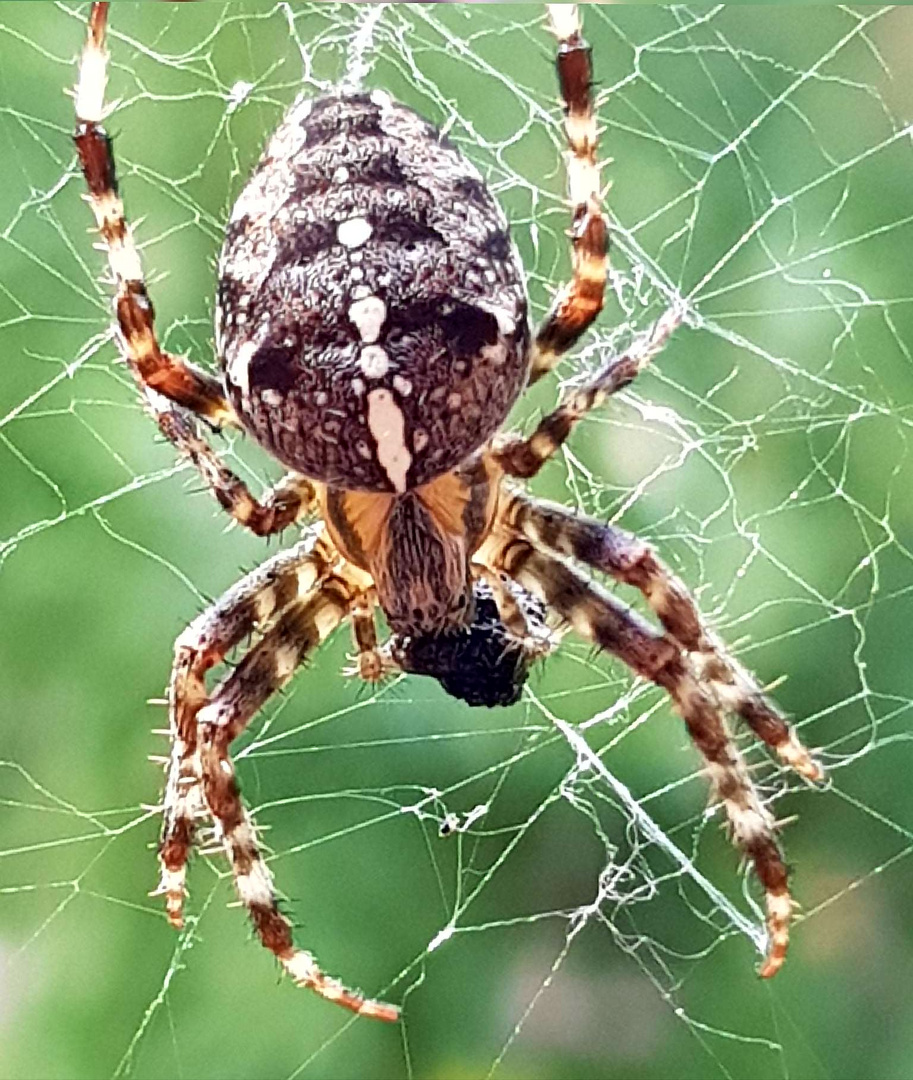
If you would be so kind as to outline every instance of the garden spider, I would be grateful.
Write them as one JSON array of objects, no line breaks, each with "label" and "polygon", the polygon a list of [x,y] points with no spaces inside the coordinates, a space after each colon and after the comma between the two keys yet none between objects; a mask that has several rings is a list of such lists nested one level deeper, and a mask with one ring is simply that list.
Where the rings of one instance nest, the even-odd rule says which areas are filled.
[{"label": "garden spider", "polygon": [[[498,431],[524,387],[544,377],[590,326],[603,306],[609,229],[602,208],[590,57],[575,5],[548,5],[565,116],[573,272],[537,332],[529,331],[524,275],[503,215],[476,169],[433,127],[379,90],[296,100],[274,135],[230,217],[219,265],[216,342],[221,380],[160,349],[139,257],[118,194],[111,140],[104,130],[107,3],[93,4],[76,89],[76,147],[114,279],[121,351],[160,430],[195,467],[233,519],[264,537],[313,516],[323,529],[268,560],[197,618],[177,640],[169,697],[172,748],[164,805],[160,888],[171,924],[181,926],[186,865],[199,821],[212,819],[232,867],[235,887],[261,941],[296,982],[361,1015],[395,1021],[398,1008],[367,998],[324,973],[312,955],[295,946],[238,786],[229,748],[269,697],[288,682],[309,651],[350,618],[361,678],[374,682],[395,669],[433,675],[449,693],[477,705],[516,701],[531,663],[552,647],[547,619],[572,629],[667,691],[701,755],[738,847],[749,858],[764,889],[769,943],[760,974],[772,976],[785,960],[792,903],[772,821],[726,728],[725,713],[735,714],[787,764],[812,781],[824,775],[785,720],[704,623],[687,589],[640,539],[611,526],[530,496],[515,482],[535,476],[583,416],[633,379],[663,346],[681,317],[671,309],[624,355],[607,357],[590,383],[569,392],[528,438]],[[224,466],[197,428],[196,417],[213,429],[238,424],[291,471],[260,500]],[[574,565],[580,563],[641,591],[663,629],[655,629]],[[260,638],[217,686],[207,690],[206,674],[254,632]],[[385,645],[378,642],[374,612],[380,606],[392,635]]]}]

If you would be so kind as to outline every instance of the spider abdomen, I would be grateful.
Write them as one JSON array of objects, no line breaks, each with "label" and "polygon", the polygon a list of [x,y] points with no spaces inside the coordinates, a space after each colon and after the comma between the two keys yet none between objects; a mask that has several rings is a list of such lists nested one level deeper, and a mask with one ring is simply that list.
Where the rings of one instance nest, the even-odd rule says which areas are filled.
[{"label": "spider abdomen", "polygon": [[232,213],[221,257],[216,332],[227,392],[246,427],[273,455],[292,469],[335,487],[399,493],[449,471],[482,445],[502,423],[527,378],[529,333],[523,272],[503,214],[473,165],[427,122],[380,91],[297,102],[278,129]]}]

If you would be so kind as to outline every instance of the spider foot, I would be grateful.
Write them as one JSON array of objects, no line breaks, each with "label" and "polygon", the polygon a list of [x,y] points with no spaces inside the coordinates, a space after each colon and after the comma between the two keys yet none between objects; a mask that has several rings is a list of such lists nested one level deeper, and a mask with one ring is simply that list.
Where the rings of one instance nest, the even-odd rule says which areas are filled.
[{"label": "spider foot", "polygon": [[170,925],[176,929],[182,929],[184,925],[183,909],[185,898],[188,894],[185,884],[185,868],[170,869],[163,864],[159,883],[156,888],[148,894],[152,897],[165,896],[166,917]]},{"label": "spider foot", "polygon": [[820,763],[803,744],[794,730],[790,728],[789,737],[785,742],[775,748],[780,760],[790,767],[805,779],[817,783],[823,782],[826,778],[826,772]]},{"label": "spider foot", "polygon": [[793,903],[788,890],[767,895],[767,920],[768,942],[767,954],[757,972],[761,978],[768,979],[777,974],[784,963],[787,955],[789,943],[789,926],[792,914]]},{"label": "spider foot", "polygon": [[372,649],[348,658],[352,661],[343,669],[342,674],[346,677],[357,677],[368,684],[377,684],[382,682],[397,670],[397,666],[388,653],[381,649]]},{"label": "spider foot", "polygon": [[810,782],[821,783],[826,777],[825,770],[803,743],[794,729],[758,687],[753,678],[732,657],[726,657],[722,646],[717,644],[712,652],[692,655],[698,675],[709,682],[722,706],[728,711],[746,721],[755,733],[773,750],[780,762]]},{"label": "spider foot", "polygon": [[278,954],[278,958],[286,971],[297,985],[313,990],[322,997],[359,1015],[390,1022],[397,1022],[400,1018],[400,1011],[397,1006],[365,997],[358,991],[347,988],[340,981],[328,976],[321,970],[314,957],[304,950],[290,949]]}]

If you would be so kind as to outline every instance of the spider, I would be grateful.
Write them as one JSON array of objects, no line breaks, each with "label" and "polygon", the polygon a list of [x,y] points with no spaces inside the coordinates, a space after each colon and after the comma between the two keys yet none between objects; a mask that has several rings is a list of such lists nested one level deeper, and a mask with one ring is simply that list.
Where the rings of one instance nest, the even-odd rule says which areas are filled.
[{"label": "spider", "polygon": [[[171,747],[159,859],[168,920],[182,926],[186,866],[200,822],[211,821],[231,864],[235,888],[259,939],[296,982],[361,1015],[393,1022],[400,1010],[345,986],[295,944],[240,791],[229,749],[265,702],[289,681],[306,656],[347,619],[353,625],[359,675],[370,683],[398,670],[434,676],[447,692],[477,706],[516,701],[532,663],[555,645],[549,624],[574,631],[667,691],[701,756],[737,847],[750,861],[765,893],[768,949],[759,974],[775,975],[786,957],[792,904],[775,826],[727,729],[726,714],[735,715],[787,765],[812,782],[824,772],[756,682],[707,627],[685,585],[635,535],[527,494],[520,483],[535,476],[587,413],[632,381],[665,344],[682,314],[670,309],[623,355],[608,355],[589,382],[569,391],[528,437],[500,429],[524,389],[547,375],[589,328],[603,307],[609,237],[601,196],[591,58],[575,5],[548,5],[564,114],[573,271],[537,331],[530,331],[524,275],[505,217],[474,165],[431,125],[380,90],[297,99],[278,127],[230,216],[218,267],[216,343],[221,379],[160,348],[140,261],[118,192],[112,143],[104,129],[107,3],[94,3],[75,93],[77,152],[116,287],[115,311],[121,352],[160,431],[199,472],[222,507],[241,525],[265,537],[312,518],[321,526],[247,576],[193,622],[177,639],[169,692]],[[260,500],[224,465],[204,437],[198,419],[210,430],[239,425],[290,471]],[[660,625],[655,628],[581,570],[583,566],[641,591]],[[253,634],[259,636],[237,665],[210,689],[207,674]],[[381,645],[375,617],[379,606],[391,635]]]}]

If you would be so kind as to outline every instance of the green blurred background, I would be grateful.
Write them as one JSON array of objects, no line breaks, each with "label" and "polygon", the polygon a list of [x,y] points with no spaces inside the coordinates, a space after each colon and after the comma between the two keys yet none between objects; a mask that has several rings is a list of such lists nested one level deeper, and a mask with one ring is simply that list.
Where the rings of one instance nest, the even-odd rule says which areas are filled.
[{"label": "green blurred background", "polygon": [[[615,229],[613,291],[598,330],[564,369],[570,377],[650,322],[675,293],[688,298],[690,323],[637,385],[584,425],[535,490],[641,531],[696,590],[713,623],[766,682],[788,675],[776,695],[831,768],[830,788],[811,792],[745,744],[779,818],[799,816],[784,835],[802,910],[788,967],[770,986],[754,976],[755,946],[662,847],[673,844],[754,925],[757,894],[707,806],[695,755],[663,697],[569,640],[511,711],[467,711],[422,679],[396,683],[374,696],[339,674],[351,645],[341,633],[244,739],[240,772],[300,936],[334,974],[405,1004],[401,1029],[358,1022],[285,983],[249,934],[218,857],[193,862],[189,931],[176,937],[152,898],[160,775],[146,756],[163,753],[161,697],[175,635],[203,606],[274,548],[232,529],[153,433],[109,338],[109,300],[70,143],[70,87],[86,11],[82,7],[0,3],[0,793],[4,822],[0,840],[0,1074],[12,1077],[626,1077],[913,1077],[911,716],[913,324],[913,153],[905,126],[913,111],[913,13],[903,9],[588,7]],[[137,220],[165,347],[210,364],[213,268],[225,217],[272,126],[302,86],[314,93],[352,67],[360,39],[368,78],[447,127],[490,179],[515,226],[537,313],[568,269],[551,43],[537,5],[119,5],[112,11],[111,120],[129,214]],[[659,845],[632,823],[624,792],[578,758],[551,722],[570,721],[663,832]],[[257,485],[277,471],[238,440],[221,443],[232,464]],[[488,806],[463,835],[439,836],[441,820]],[[526,423],[557,395],[553,380],[516,411]]]}]

